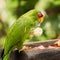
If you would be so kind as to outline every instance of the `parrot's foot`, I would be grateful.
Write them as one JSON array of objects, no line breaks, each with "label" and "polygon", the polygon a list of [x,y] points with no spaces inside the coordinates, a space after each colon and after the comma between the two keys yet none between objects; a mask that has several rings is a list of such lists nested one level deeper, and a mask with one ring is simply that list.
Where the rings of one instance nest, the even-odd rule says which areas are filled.
[{"label": "parrot's foot", "polygon": [[31,50],[32,48],[31,47],[23,46],[23,48],[19,50],[19,52],[25,50]]}]

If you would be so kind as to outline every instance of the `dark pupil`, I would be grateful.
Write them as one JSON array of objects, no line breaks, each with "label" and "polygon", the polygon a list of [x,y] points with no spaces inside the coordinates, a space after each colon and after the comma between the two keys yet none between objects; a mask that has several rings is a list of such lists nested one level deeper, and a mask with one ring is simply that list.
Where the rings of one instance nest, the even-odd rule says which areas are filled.
[{"label": "dark pupil", "polygon": [[38,18],[44,17],[42,16],[44,15],[40,12],[38,12]]}]

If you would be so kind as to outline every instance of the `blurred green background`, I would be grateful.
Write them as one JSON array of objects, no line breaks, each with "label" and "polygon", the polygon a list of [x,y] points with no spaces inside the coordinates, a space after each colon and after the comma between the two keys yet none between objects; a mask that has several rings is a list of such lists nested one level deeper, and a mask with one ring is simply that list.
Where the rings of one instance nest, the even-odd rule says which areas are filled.
[{"label": "blurred green background", "polygon": [[45,11],[46,13],[45,19],[43,23],[41,25],[42,28],[44,32],[43,32],[42,36],[41,36],[37,38],[38,37],[34,37],[29,41],[42,41],[51,39],[55,39],[60,38],[60,0],[0,0],[0,45],[1,49],[4,43],[5,39],[5,38],[7,34],[7,32],[9,28],[14,22],[15,21],[22,15],[28,11],[34,8],[39,9],[41,9]]}]

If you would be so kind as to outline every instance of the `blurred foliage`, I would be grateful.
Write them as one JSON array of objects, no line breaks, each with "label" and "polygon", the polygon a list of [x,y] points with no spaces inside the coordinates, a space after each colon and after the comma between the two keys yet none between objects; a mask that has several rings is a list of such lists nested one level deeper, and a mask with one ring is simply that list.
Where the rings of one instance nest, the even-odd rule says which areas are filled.
[{"label": "blurred foliage", "polygon": [[[54,39],[54,38],[57,38],[58,36],[60,36],[60,10],[57,9],[57,8],[54,8],[55,7],[57,6],[58,8],[60,8],[60,0],[1,0],[0,3],[2,3],[3,5],[0,4],[0,30],[1,32],[0,32],[0,44],[1,46],[4,46],[2,45],[3,42],[2,42],[2,40],[4,41],[5,36],[7,35],[7,32],[9,28],[14,23],[15,20],[17,20],[21,15],[34,8],[38,9],[38,10],[44,10],[46,12],[45,21],[41,24],[42,29],[45,31],[43,33],[42,36],[39,37],[34,37],[30,41],[43,41],[43,40]],[[54,10],[51,9],[54,8]],[[1,7],[1,6],[3,6]],[[56,10],[56,12],[55,11]],[[59,6],[59,7],[58,6]],[[59,38],[60,38],[60,37]],[[27,41],[28,41],[28,40]]]},{"label": "blurred foliage", "polygon": [[17,18],[21,16],[23,14],[29,10],[34,8],[35,5],[38,0],[34,0],[34,3],[33,0],[6,0],[7,4],[7,9],[11,11],[10,12],[17,16]]}]

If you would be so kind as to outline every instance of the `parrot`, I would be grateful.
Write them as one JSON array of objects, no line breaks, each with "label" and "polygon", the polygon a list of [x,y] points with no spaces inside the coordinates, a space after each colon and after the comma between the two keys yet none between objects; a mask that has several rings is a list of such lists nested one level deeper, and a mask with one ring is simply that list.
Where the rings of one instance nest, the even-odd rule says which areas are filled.
[{"label": "parrot", "polygon": [[21,16],[19,16],[21,17],[17,19],[12,25],[9,29],[9,32],[8,30],[7,34],[4,45],[4,53],[3,60],[9,60],[10,53],[14,50],[12,49],[18,48],[16,49],[21,50],[23,46],[24,41],[29,37],[30,32],[30,28],[34,25],[36,21],[40,23],[43,22],[43,18],[44,18],[43,14],[41,12],[34,9],[31,10],[27,12]]}]

